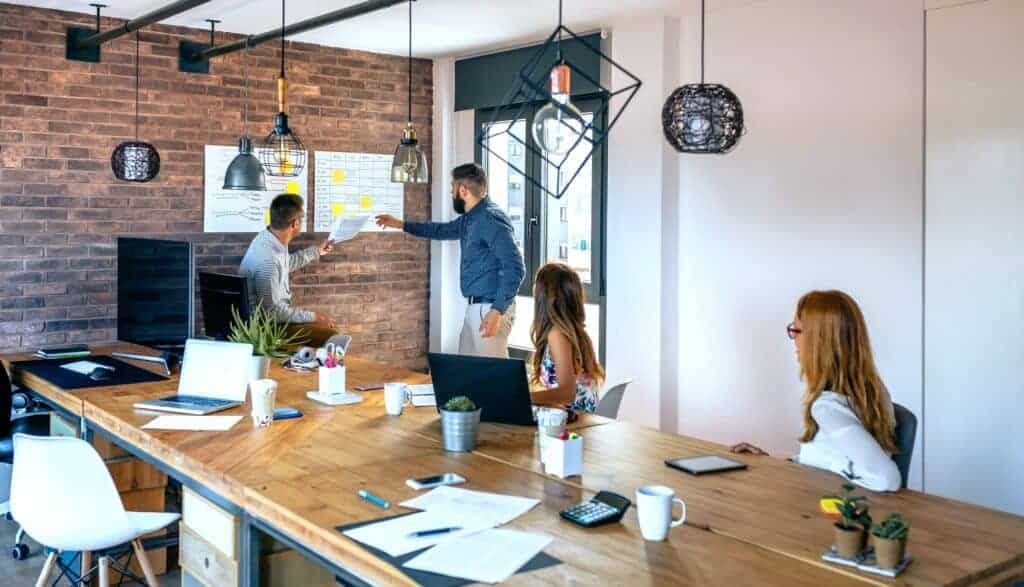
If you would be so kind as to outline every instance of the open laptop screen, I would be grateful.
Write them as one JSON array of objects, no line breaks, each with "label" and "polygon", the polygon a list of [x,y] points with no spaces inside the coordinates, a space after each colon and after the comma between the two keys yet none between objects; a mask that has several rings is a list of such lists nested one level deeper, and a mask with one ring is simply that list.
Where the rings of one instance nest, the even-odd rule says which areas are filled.
[{"label": "open laptop screen", "polygon": [[252,345],[248,344],[190,339],[186,343],[177,393],[181,395],[198,396],[244,402],[247,388],[249,371],[252,354]]}]

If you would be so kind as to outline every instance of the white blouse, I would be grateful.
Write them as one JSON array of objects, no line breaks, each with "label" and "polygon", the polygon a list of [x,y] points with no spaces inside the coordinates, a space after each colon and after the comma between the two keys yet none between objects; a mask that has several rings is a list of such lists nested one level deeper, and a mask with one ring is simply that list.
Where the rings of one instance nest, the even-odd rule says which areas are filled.
[{"label": "white blouse", "polygon": [[825,390],[812,405],[811,414],[820,429],[810,442],[802,443],[797,460],[800,464],[827,470],[839,474],[849,469],[852,462],[853,472],[857,478],[851,481],[872,491],[898,491],[901,486],[901,475],[890,453],[884,451],[850,407],[847,398],[843,395]]}]

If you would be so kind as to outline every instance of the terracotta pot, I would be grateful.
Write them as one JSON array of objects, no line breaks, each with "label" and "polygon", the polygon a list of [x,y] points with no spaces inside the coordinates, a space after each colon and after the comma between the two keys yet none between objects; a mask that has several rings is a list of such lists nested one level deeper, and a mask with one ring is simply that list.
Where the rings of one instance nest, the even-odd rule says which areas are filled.
[{"label": "terracotta pot", "polygon": [[873,539],[877,566],[889,569],[897,567],[904,557],[906,552],[906,538],[892,540],[880,538],[876,536]]},{"label": "terracotta pot", "polygon": [[865,548],[867,533],[863,528],[847,529],[837,524],[835,526],[835,543],[840,557],[847,559],[852,559],[857,557]]}]

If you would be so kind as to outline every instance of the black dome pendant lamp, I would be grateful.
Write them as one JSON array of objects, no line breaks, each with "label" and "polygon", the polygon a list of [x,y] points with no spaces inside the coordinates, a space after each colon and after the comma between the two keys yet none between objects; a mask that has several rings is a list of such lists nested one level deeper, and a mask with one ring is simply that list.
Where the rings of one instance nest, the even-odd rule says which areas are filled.
[{"label": "black dome pendant lamp", "polygon": [[396,148],[392,164],[391,181],[397,183],[424,184],[429,182],[429,172],[425,155],[419,144],[412,120],[412,0],[408,0],[409,9],[409,22],[408,83],[408,112],[407,125],[399,144]]},{"label": "black dome pendant lamp", "polygon": [[287,83],[285,75],[285,0],[282,0],[281,51],[281,61],[280,74],[278,80],[278,99],[279,111],[275,118],[275,125],[263,142],[259,150],[259,157],[267,174],[276,177],[295,177],[300,175],[305,166],[306,158],[305,148],[299,137],[291,130],[288,124],[288,117],[285,111]]},{"label": "black dome pendant lamp", "polygon": [[737,96],[724,85],[704,83],[705,61],[704,57],[705,15],[705,0],[701,1],[701,82],[697,84],[687,84],[675,90],[665,103],[662,113],[663,128],[666,139],[678,151],[684,153],[700,153],[723,154],[730,151],[744,133],[744,123],[742,106]]},{"label": "black dome pendant lamp", "polygon": [[255,191],[264,191],[266,187],[264,170],[260,161],[253,153],[253,144],[248,132],[248,79],[245,65],[246,49],[241,56],[244,83],[243,114],[243,134],[239,140],[239,152],[229,165],[226,171],[223,189],[232,190]]},{"label": "black dome pendant lamp", "polygon": [[158,175],[160,168],[160,159],[158,151],[153,145],[138,140],[139,114],[139,72],[140,68],[139,47],[139,34],[136,30],[135,65],[135,140],[123,142],[116,147],[111,156],[111,165],[113,173],[118,180],[141,183],[150,181]]}]

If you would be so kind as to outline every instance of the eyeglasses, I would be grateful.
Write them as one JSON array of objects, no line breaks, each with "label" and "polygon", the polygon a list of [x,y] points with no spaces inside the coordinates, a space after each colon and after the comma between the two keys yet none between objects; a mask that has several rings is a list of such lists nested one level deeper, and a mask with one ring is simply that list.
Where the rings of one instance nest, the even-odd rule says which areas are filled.
[{"label": "eyeglasses", "polygon": [[801,334],[804,331],[801,329],[796,327],[795,323],[791,323],[786,326],[786,332],[789,339],[794,340],[796,339],[797,335]]}]

